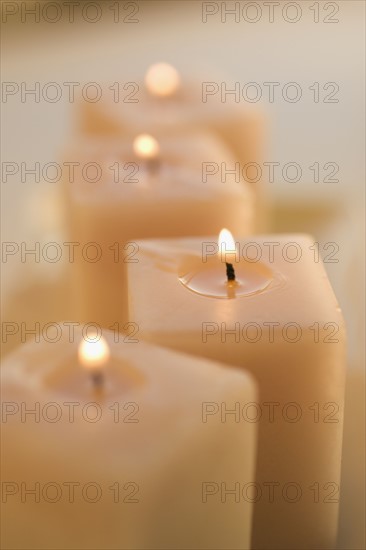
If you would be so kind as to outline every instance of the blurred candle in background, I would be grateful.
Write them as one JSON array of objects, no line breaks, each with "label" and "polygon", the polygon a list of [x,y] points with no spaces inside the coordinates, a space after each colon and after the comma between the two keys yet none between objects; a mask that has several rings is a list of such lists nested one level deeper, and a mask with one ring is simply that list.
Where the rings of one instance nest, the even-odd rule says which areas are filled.
[{"label": "blurred candle in background", "polygon": [[202,169],[204,162],[211,154],[218,162],[229,163],[233,162],[231,153],[213,135],[197,134],[189,139],[174,137],[157,138],[144,134],[129,140],[90,138],[71,145],[63,157],[69,162],[79,163],[72,178],[64,182],[70,241],[80,243],[75,249],[75,262],[69,266],[72,272],[78,320],[84,322],[94,321],[102,326],[122,329],[127,321],[127,264],[137,261],[138,248],[134,240],[153,237],[203,236],[218,232],[223,225],[229,227],[235,234],[244,236],[253,233],[256,214],[252,189],[233,180],[224,182],[218,173],[205,178]]},{"label": "blurred candle in background", "polygon": [[[319,548],[334,549],[337,530],[342,438],[345,373],[345,332],[343,318],[323,267],[314,253],[314,244],[309,237],[300,235],[273,235],[237,241],[235,254],[228,241],[227,256],[218,254],[217,236],[202,242],[202,238],[139,241],[138,264],[129,265],[129,282],[130,318],[139,325],[141,337],[150,342],[247,369],[258,382],[260,402],[257,412],[259,439],[252,547],[259,550],[270,549]],[[229,281],[227,267],[231,262],[236,281]]]},{"label": "blurred candle in background", "polygon": [[[105,330],[103,339],[84,328],[71,331],[71,323],[60,324],[62,335],[56,343],[31,343],[21,347],[4,361],[2,372],[3,419],[2,442],[2,466],[7,474],[3,478],[2,519],[7,523],[2,535],[5,548],[47,549],[56,547],[67,549],[154,549],[158,548],[249,549],[252,505],[249,501],[233,499],[227,493],[238,481],[252,485],[254,478],[256,427],[253,423],[222,421],[221,415],[212,413],[223,405],[229,410],[238,402],[250,403],[256,400],[256,385],[249,375],[200,358],[195,358],[135,341],[118,341],[115,334]],[[99,367],[104,381],[96,381],[94,374]]]},{"label": "blurred candle in background", "polygon": [[[245,103],[235,100],[228,101],[221,96],[219,79],[215,82],[200,82],[183,78],[174,66],[165,63],[155,63],[148,68],[143,82],[131,83],[135,89],[129,93],[131,97],[120,99],[117,103],[110,98],[103,98],[96,103],[82,102],[77,105],[81,132],[87,134],[124,136],[134,133],[148,132],[153,134],[159,131],[168,130],[181,136],[186,135],[189,140],[195,133],[204,131],[212,133],[220,138],[233,153],[233,161],[219,170],[235,172],[241,181],[249,180],[258,204],[258,215],[256,219],[256,228],[261,227],[265,224],[264,216],[265,210],[262,178],[258,178],[258,166],[263,160],[264,138],[264,117],[262,111],[252,103]],[[206,160],[213,162],[219,162],[212,153]]]}]

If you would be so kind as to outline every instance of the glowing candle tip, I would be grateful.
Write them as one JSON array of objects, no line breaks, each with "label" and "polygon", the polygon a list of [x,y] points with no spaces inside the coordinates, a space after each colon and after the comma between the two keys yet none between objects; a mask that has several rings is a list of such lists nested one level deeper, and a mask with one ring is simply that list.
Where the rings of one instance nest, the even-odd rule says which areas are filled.
[{"label": "glowing candle tip", "polygon": [[96,335],[98,334],[88,335],[88,340],[84,339],[80,342],[78,350],[78,358],[81,365],[95,373],[97,371],[106,364],[110,356],[110,351],[107,341],[101,336]]},{"label": "glowing candle tip", "polygon": [[148,134],[141,134],[135,138],[133,144],[133,148],[135,155],[143,159],[154,159],[158,157],[160,151],[160,147],[158,141],[152,136]]},{"label": "glowing candle tip", "polygon": [[151,94],[160,97],[167,97],[173,95],[179,87],[180,83],[180,77],[178,71],[170,64],[161,62],[151,65],[146,74],[145,79],[145,83],[146,87]]},{"label": "glowing candle tip", "polygon": [[232,235],[228,229],[223,228],[219,235],[219,252],[221,261],[226,263],[226,273],[228,282],[232,282],[235,281],[235,272],[234,268],[232,264],[236,259],[236,244]]}]

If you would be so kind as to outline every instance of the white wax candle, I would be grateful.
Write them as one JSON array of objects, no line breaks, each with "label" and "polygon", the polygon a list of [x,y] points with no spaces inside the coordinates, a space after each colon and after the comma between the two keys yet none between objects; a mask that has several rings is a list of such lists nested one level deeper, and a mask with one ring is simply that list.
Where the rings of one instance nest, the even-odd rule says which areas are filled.
[{"label": "white wax candle", "polygon": [[[258,166],[263,160],[264,138],[264,119],[262,111],[254,104],[235,99],[235,94],[229,94],[223,98],[220,89],[221,84],[226,85],[221,80],[214,84],[187,81],[179,75],[174,67],[164,64],[158,64],[148,69],[144,81],[140,82],[131,101],[121,98],[116,104],[112,94],[95,103],[85,102],[78,106],[82,132],[90,134],[122,136],[143,132],[155,133],[164,130],[181,135],[184,131],[188,137],[199,131],[207,131],[220,137],[231,150],[242,174],[247,174],[259,202],[263,202],[263,180],[256,181]],[[228,169],[234,169],[235,162]]]},{"label": "white wax candle", "polygon": [[[251,524],[251,503],[242,499],[238,502],[228,494],[226,504],[221,503],[220,495],[225,493],[224,482],[229,492],[237,478],[249,484],[253,483],[256,425],[252,423],[223,422],[218,414],[211,418],[211,411],[223,403],[231,410],[240,399],[250,403],[256,399],[255,384],[249,375],[203,360],[142,343],[115,342],[116,334],[104,332],[105,341],[98,340],[88,331],[75,330],[74,342],[70,344],[69,329],[64,322],[62,337],[57,343],[34,343],[21,347],[4,362],[2,373],[3,420],[2,439],[3,494],[2,499],[3,542],[6,548],[118,549],[195,548],[249,548]],[[97,367],[101,376],[90,380],[90,369],[95,374]]]},{"label": "white wax candle", "polygon": [[[87,133],[118,135],[134,132],[155,132],[157,128],[165,128],[171,130],[181,130],[203,129],[215,132],[227,143],[244,166],[247,162],[257,162],[261,160],[263,144],[263,116],[260,110],[253,104],[235,101],[232,95],[222,100],[221,93],[209,94],[204,84],[196,82],[164,82],[155,75],[146,73],[149,80],[139,84],[139,89],[136,93],[135,102],[124,101],[114,102],[111,96],[95,103],[85,102],[81,104],[81,129]],[[162,93],[157,93],[159,87]]]},{"label": "white wax candle", "polygon": [[[135,262],[137,249],[133,241],[143,238],[209,234],[218,232],[223,225],[238,235],[252,234],[256,209],[253,192],[248,188],[232,179],[224,182],[218,173],[205,181],[202,175],[202,163],[211,158],[215,158],[217,163],[232,161],[231,155],[223,145],[211,135],[199,134],[189,140],[185,138],[167,138],[159,140],[159,144],[141,138],[130,142],[115,140],[89,140],[73,145],[64,154],[65,162],[78,162],[72,179],[65,182],[71,241],[80,243],[74,265],[75,301],[78,305],[78,319],[83,322],[94,321],[107,328],[119,324],[121,329],[127,319],[127,294],[126,267],[129,262]],[[87,243],[97,243],[89,248],[90,261],[87,254],[80,254],[84,247],[88,253]],[[100,170],[98,181],[93,182],[85,180],[96,177],[98,166]],[[144,154],[143,160],[135,154],[133,148]],[[151,158],[151,146],[157,155]],[[95,164],[97,168],[91,166],[85,171],[90,162]],[[117,168],[120,178],[115,180]]]},{"label": "white wax candle", "polygon": [[[259,382],[260,405],[258,409],[259,445],[257,466],[258,500],[254,506],[253,548],[270,549],[333,548],[336,538],[340,474],[345,364],[345,335],[342,315],[313,242],[308,237],[299,235],[271,235],[238,242],[239,262],[233,262],[237,280],[230,286],[226,280],[225,263],[221,262],[214,245],[218,237],[139,242],[138,264],[129,265],[130,319],[139,324],[142,337],[152,342],[189,353],[212,358],[248,369]],[[214,244],[204,245],[211,253],[206,264],[202,260],[202,241]]]}]

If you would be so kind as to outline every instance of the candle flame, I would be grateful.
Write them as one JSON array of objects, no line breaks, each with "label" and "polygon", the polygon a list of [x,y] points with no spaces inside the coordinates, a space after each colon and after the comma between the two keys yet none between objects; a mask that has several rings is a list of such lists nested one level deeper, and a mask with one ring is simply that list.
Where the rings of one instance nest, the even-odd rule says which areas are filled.
[{"label": "candle flame", "polygon": [[110,356],[110,350],[108,344],[105,339],[101,336],[99,337],[96,333],[88,336],[88,340],[82,340],[79,345],[78,352],[78,356],[80,364],[85,367],[89,369],[93,369],[98,368],[104,365],[108,360]]},{"label": "candle flame", "polygon": [[145,159],[153,159],[158,156],[160,151],[160,147],[158,141],[152,136],[148,134],[141,134],[134,139],[133,145],[133,149],[135,154],[139,157]]},{"label": "candle flame", "polygon": [[219,253],[221,261],[231,263],[236,260],[236,245],[233,237],[231,233],[228,229],[224,228],[220,231],[218,243],[219,245]]},{"label": "candle flame", "polygon": [[154,95],[160,97],[167,97],[173,95],[179,87],[180,83],[180,77],[178,71],[171,65],[167,63],[158,63],[151,65],[146,74],[145,79],[145,84],[149,92]]}]

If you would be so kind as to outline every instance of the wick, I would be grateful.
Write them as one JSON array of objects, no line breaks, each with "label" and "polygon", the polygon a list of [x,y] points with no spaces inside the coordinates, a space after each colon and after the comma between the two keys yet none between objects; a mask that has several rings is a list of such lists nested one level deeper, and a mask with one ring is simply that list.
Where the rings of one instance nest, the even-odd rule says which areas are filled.
[{"label": "wick", "polygon": [[231,263],[227,263],[226,261],[226,273],[228,281],[235,281],[235,271],[233,266]]},{"label": "wick", "polygon": [[147,159],[145,161],[145,165],[148,173],[152,174],[153,175],[157,173],[159,171],[160,167],[160,159],[157,157],[153,158]]},{"label": "wick", "polygon": [[101,389],[104,384],[104,375],[102,371],[100,370],[96,370],[95,372],[91,373],[91,377],[95,388],[97,389]]}]

